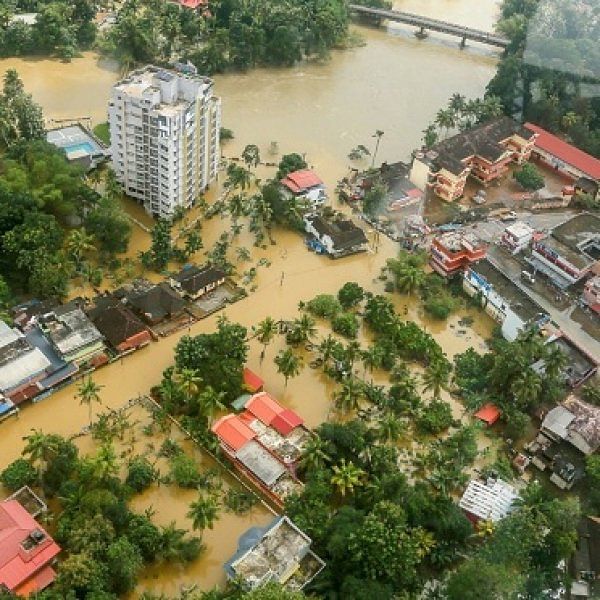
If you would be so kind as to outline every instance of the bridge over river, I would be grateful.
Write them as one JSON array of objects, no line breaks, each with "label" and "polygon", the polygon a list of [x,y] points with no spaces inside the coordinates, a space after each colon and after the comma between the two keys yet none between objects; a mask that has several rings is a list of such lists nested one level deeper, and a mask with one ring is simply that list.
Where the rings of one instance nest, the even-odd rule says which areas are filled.
[{"label": "bridge over river", "polygon": [[416,35],[420,37],[425,37],[428,30],[440,32],[447,34],[456,36],[461,38],[460,46],[463,47],[466,45],[467,40],[475,41],[480,43],[502,48],[506,48],[509,44],[509,40],[495,34],[434,19],[427,17],[399,11],[373,8],[354,4],[348,5],[350,11],[360,15],[380,20],[384,19],[414,26],[420,28]]}]

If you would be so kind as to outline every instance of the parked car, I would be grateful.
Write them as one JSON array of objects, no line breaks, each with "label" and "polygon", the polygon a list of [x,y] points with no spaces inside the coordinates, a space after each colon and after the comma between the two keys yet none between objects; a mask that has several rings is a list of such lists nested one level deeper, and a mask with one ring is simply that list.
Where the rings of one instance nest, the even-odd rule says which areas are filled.
[{"label": "parked car", "polygon": [[535,278],[534,274],[533,274],[528,271],[524,270],[522,271],[521,272],[521,279],[532,285],[535,283]]},{"label": "parked car", "polygon": [[509,222],[513,222],[517,220],[517,215],[515,211],[510,211],[504,215],[500,218],[501,221],[506,223]]}]

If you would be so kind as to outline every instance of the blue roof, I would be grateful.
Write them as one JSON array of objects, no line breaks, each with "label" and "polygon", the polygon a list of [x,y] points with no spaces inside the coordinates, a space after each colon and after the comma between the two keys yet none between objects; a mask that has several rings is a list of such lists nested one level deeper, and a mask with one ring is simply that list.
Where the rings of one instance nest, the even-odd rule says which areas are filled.
[{"label": "blue roof", "polygon": [[6,399],[0,401],[0,415],[6,414],[7,413],[11,411],[15,406],[13,402],[7,398],[4,398]]},{"label": "blue roof", "polygon": [[238,547],[236,552],[224,565],[224,569],[230,578],[235,578],[235,572],[231,566],[249,550],[258,544],[259,541],[285,517],[281,516],[277,516],[270,524],[265,527],[253,527],[249,529],[241,535],[238,541]]},{"label": "blue roof", "polygon": [[46,357],[51,363],[53,372],[64,367],[66,363],[58,354],[53,346],[43,333],[39,327],[35,327],[26,333],[25,337],[33,346],[38,348]]}]

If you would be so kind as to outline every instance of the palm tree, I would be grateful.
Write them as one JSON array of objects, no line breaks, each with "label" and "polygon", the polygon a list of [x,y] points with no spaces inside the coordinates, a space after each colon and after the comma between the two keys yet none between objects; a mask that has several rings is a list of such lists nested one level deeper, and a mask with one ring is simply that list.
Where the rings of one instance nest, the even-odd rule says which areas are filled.
[{"label": "palm tree", "polygon": [[334,398],[335,404],[338,409],[345,413],[357,410],[360,406],[360,401],[364,394],[364,387],[362,382],[353,376],[344,380],[340,389],[335,393]]},{"label": "palm tree", "polygon": [[227,168],[227,178],[224,185],[228,190],[228,192],[238,188],[244,190],[250,186],[251,180],[251,175],[250,171],[233,163],[230,163]]},{"label": "palm tree", "polygon": [[307,341],[311,339],[315,336],[317,332],[316,326],[316,321],[309,315],[303,314],[301,318],[296,320],[295,323],[298,327],[300,332],[303,339]]},{"label": "palm tree", "polygon": [[351,371],[356,360],[361,354],[361,347],[359,342],[354,340],[348,343],[344,348],[344,357],[346,361],[348,361]]},{"label": "palm tree", "polygon": [[423,284],[425,280],[425,274],[422,269],[411,265],[406,265],[401,270],[396,273],[396,286],[398,290],[409,295],[420,288]]},{"label": "palm tree", "polygon": [[522,371],[512,383],[511,390],[522,409],[526,409],[536,404],[542,389],[542,379],[532,368],[528,367]]},{"label": "palm tree", "polygon": [[465,96],[459,93],[454,93],[449,100],[448,105],[448,109],[452,111],[456,114],[460,114],[464,109],[466,104],[466,100]]},{"label": "palm tree", "polygon": [[192,503],[186,516],[191,519],[193,528],[197,530],[203,530],[207,528],[212,529],[215,521],[218,516],[219,506],[219,502],[216,496],[214,495],[207,496],[199,495],[198,499]]},{"label": "palm tree", "polygon": [[227,206],[228,210],[232,217],[233,225],[236,226],[240,217],[244,216],[246,213],[246,203],[247,197],[242,193],[237,194],[233,194],[230,198]]},{"label": "palm tree", "polygon": [[374,151],[372,157],[372,161],[371,168],[373,168],[375,164],[376,157],[379,149],[380,141],[383,135],[384,135],[384,131],[380,130],[376,130],[372,137],[376,139],[376,143]]},{"label": "palm tree", "polygon": [[215,412],[225,409],[224,398],[224,392],[216,392],[211,386],[207,386],[205,390],[198,396],[198,403],[200,407],[200,412],[207,417],[209,424],[212,420]]},{"label": "palm tree", "polygon": [[92,425],[92,402],[100,403],[101,401],[99,393],[103,386],[97,385],[92,379],[90,375],[82,380],[79,386],[75,397],[80,400],[80,404],[87,404],[89,411],[89,418],[90,428]]},{"label": "palm tree", "polygon": [[261,363],[265,355],[267,346],[271,343],[278,332],[278,323],[271,317],[269,316],[264,319],[253,329],[259,342],[264,346],[260,356]]},{"label": "palm tree", "polygon": [[439,398],[442,390],[446,390],[448,388],[450,372],[448,364],[441,361],[435,361],[428,366],[422,376],[423,382],[423,391],[431,391],[434,398]]},{"label": "palm tree", "polygon": [[449,132],[451,128],[455,127],[455,115],[453,110],[447,109],[440,109],[436,115],[435,122],[437,126],[441,129],[445,130],[445,137],[447,137]]},{"label": "palm tree", "polygon": [[199,391],[199,387],[202,381],[201,377],[198,374],[197,370],[185,367],[175,373],[175,380],[179,389],[183,394],[188,402],[194,399],[197,395]]},{"label": "palm tree", "polygon": [[252,167],[256,168],[260,162],[260,152],[258,146],[254,144],[248,144],[244,149],[241,156],[248,168]]},{"label": "palm tree", "polygon": [[43,492],[43,477],[48,465],[50,458],[57,455],[59,451],[59,437],[45,434],[40,430],[32,430],[31,434],[23,438],[26,444],[23,450],[23,455],[28,456],[31,463],[37,466],[39,481],[39,487],[42,494]]},{"label": "palm tree", "polygon": [[314,470],[318,470],[324,467],[331,459],[331,458],[327,452],[328,448],[328,444],[321,438],[317,434],[309,439],[304,449],[302,456],[300,460],[300,464],[305,471]]},{"label": "palm tree", "polygon": [[365,375],[368,370],[371,374],[374,369],[381,368],[383,359],[383,351],[381,347],[377,346],[370,346],[369,348],[361,353],[362,362],[364,367]]},{"label": "palm tree", "polygon": [[317,351],[323,363],[323,370],[328,366],[329,361],[333,356],[335,352],[340,346],[339,342],[330,334],[325,338],[323,338],[317,347]]},{"label": "palm tree", "polygon": [[274,361],[277,366],[277,371],[285,377],[285,388],[287,388],[289,378],[297,376],[300,372],[302,367],[302,361],[300,357],[294,354],[295,353],[289,348],[285,350],[281,350],[275,358]]},{"label": "palm tree", "polygon": [[115,172],[111,169],[108,169],[106,173],[105,182],[105,192],[108,198],[115,200],[117,200],[121,198],[123,192],[121,184],[117,180]]},{"label": "palm tree", "polygon": [[333,466],[333,474],[331,478],[331,482],[337,489],[342,496],[345,496],[347,492],[352,492],[354,488],[363,485],[362,480],[365,474],[363,470],[357,467],[351,461],[346,463],[346,459],[342,459],[341,464]]},{"label": "palm tree", "polygon": [[552,345],[549,349],[544,359],[545,373],[549,378],[554,379],[560,375],[567,363],[567,358],[563,351],[557,345]]},{"label": "palm tree", "polygon": [[86,234],[84,230],[79,229],[71,231],[66,242],[66,249],[69,255],[75,264],[76,270],[80,269],[84,255],[95,248],[93,241],[93,236]]},{"label": "palm tree", "polygon": [[384,415],[379,424],[377,435],[379,439],[385,442],[395,442],[405,433],[406,429],[405,424],[398,419],[393,413],[389,412]]}]

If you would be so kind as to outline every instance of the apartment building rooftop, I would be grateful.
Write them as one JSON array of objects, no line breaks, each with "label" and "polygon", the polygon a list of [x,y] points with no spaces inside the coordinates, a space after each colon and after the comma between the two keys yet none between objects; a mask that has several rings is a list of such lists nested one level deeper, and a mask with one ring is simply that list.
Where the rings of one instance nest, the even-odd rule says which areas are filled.
[{"label": "apartment building rooftop", "polygon": [[471,267],[471,271],[484,279],[492,287],[493,291],[505,301],[512,311],[521,318],[525,323],[538,318],[546,314],[543,308],[527,294],[511,279],[505,275],[494,265],[486,259],[484,259]]},{"label": "apartment building rooftop", "polygon": [[577,268],[584,268],[600,260],[600,218],[590,213],[584,213],[577,215],[553,229],[550,235],[541,240],[545,247],[550,249],[566,259]]},{"label": "apartment building rooftop", "polygon": [[488,245],[472,232],[456,231],[452,231],[436,236],[435,241],[442,246],[448,251],[454,253],[466,250],[472,252],[483,249]]},{"label": "apartment building rooftop", "polygon": [[535,133],[525,128],[509,117],[505,116],[489,121],[464,132],[459,133],[436,144],[424,154],[422,160],[436,170],[445,169],[457,175],[463,172],[466,167],[464,161],[473,156],[479,156],[491,162],[496,161],[508,150],[500,143],[515,134],[528,141]]}]

